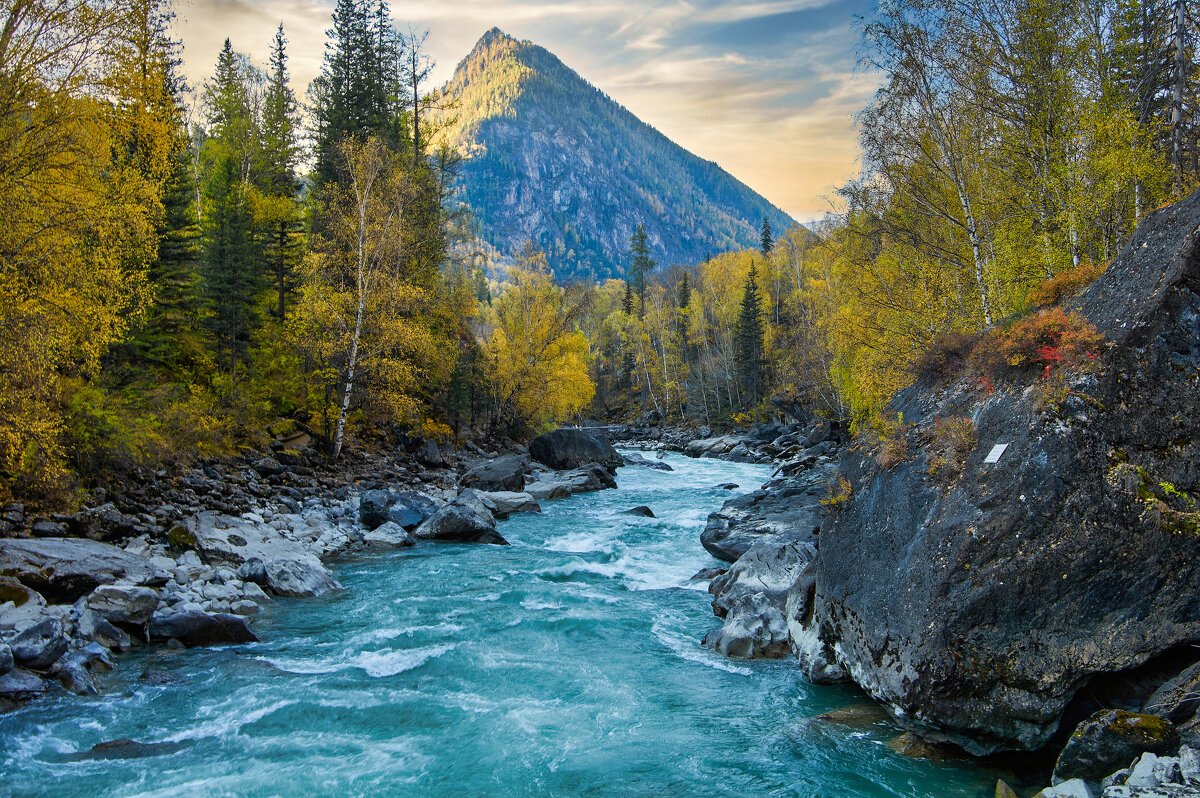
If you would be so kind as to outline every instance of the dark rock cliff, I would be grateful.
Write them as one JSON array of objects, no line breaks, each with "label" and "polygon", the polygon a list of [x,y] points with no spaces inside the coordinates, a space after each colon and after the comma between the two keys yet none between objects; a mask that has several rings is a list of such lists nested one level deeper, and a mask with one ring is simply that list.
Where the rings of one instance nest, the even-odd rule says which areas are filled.
[{"label": "dark rock cliff", "polygon": [[[1072,374],[1065,397],[1047,398],[1037,384],[1005,384],[989,392],[974,378],[920,383],[898,394],[888,410],[903,417],[908,458],[885,467],[862,447],[847,451],[838,466],[854,493],[820,532],[820,550],[802,596],[790,601],[792,636],[800,658],[827,657],[898,717],[977,753],[1042,747],[1049,741],[1083,689],[1104,675],[1121,674],[1200,637],[1200,530],[1196,529],[1195,497],[1200,494],[1200,193],[1149,216],[1103,276],[1068,304],[1100,329],[1110,345],[1093,374]],[[965,418],[973,425],[976,444],[952,479],[934,467],[935,442],[944,420]],[[994,444],[1009,444],[998,464],[983,462]]]}]

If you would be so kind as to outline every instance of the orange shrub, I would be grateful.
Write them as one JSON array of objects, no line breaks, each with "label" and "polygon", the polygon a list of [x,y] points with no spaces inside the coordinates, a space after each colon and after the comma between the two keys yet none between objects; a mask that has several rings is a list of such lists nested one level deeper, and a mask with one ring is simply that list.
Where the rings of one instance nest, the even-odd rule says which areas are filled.
[{"label": "orange shrub", "polygon": [[1030,303],[1040,307],[1047,307],[1057,305],[1063,300],[1075,295],[1098,278],[1106,270],[1106,265],[1095,264],[1090,261],[1084,261],[1080,266],[1061,273],[1046,281],[1029,293],[1028,299]]},{"label": "orange shrub", "polygon": [[1061,369],[1086,371],[1095,367],[1104,342],[1103,336],[1088,322],[1076,314],[1066,314],[1059,308],[1051,308],[1016,322],[1008,329],[999,329],[989,332],[971,352],[970,364],[988,378],[1018,380],[1039,374],[1046,378]]}]

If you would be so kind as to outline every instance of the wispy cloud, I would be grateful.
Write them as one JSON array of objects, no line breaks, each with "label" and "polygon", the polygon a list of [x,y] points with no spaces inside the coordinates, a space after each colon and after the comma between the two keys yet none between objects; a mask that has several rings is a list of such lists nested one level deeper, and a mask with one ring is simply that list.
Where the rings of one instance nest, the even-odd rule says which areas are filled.
[{"label": "wispy cloud", "polygon": [[[445,80],[483,32],[493,26],[544,46],[634,113],[701,157],[712,160],[800,220],[815,218],[828,209],[824,197],[857,171],[857,146],[851,116],[869,100],[878,80],[856,69],[853,16],[868,12],[872,0],[764,0],[744,3],[719,0],[528,0],[393,0],[392,13],[401,25],[430,30],[427,46],[438,64],[435,80]],[[232,37],[234,47],[263,63],[276,25],[283,21],[289,39],[293,76],[300,96],[320,68],[333,0],[192,0],[180,8],[178,30],[185,42],[184,70],[194,87],[210,74],[225,36]]]}]

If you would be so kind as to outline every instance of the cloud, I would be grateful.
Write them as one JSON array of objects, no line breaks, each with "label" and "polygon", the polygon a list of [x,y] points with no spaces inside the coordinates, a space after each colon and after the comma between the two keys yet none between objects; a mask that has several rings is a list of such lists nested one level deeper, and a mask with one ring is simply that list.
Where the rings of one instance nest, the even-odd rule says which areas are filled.
[{"label": "cloud", "polygon": [[[400,26],[431,31],[426,45],[438,64],[434,80],[445,81],[482,33],[493,26],[546,48],[645,121],[701,157],[712,160],[801,221],[823,214],[830,189],[857,173],[858,150],[851,116],[866,103],[878,82],[874,75],[856,70],[853,17],[868,12],[871,0],[760,0],[754,3],[719,0],[527,0],[392,0],[392,13]],[[299,97],[320,68],[334,0],[193,0],[181,9],[177,29],[184,41],[184,72],[195,88],[212,72],[223,38],[231,35],[234,47],[264,65],[275,27],[282,21],[288,37],[293,78]]]}]

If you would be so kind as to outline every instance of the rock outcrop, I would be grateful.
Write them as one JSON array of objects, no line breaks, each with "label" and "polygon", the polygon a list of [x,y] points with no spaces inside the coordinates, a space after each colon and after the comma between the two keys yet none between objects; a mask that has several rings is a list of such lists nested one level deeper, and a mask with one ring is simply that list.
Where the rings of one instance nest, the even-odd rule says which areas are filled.
[{"label": "rock outcrop", "polygon": [[464,474],[460,481],[462,486],[489,492],[522,492],[525,485],[525,476],[531,464],[528,456],[512,454],[484,461],[475,465]]},{"label": "rock outcrop", "polygon": [[[893,457],[878,458],[861,446],[844,454],[838,468],[846,487],[834,519],[822,526],[810,602],[792,623],[797,650],[830,653],[851,678],[905,722],[978,753],[1046,746],[1077,697],[1096,679],[1135,668],[1183,644],[1200,641],[1200,543],[1195,512],[1200,480],[1200,193],[1149,215],[1103,276],[1068,304],[1101,331],[1109,346],[1094,368],[1070,372],[1060,383],[982,385],[977,377],[927,378],[896,395],[887,412],[905,423],[897,431]],[[954,469],[944,469],[939,441],[950,418],[971,428],[977,447],[962,451]],[[997,444],[1008,444],[996,463],[988,454]]]}]

